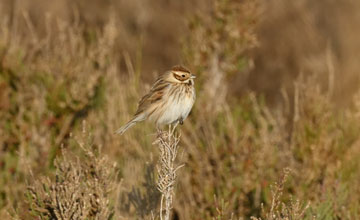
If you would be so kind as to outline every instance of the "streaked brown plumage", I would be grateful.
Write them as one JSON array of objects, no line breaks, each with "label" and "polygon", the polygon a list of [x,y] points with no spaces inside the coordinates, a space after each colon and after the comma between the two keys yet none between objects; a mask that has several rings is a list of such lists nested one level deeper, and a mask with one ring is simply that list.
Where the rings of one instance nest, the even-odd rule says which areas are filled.
[{"label": "streaked brown plumage", "polygon": [[149,92],[144,96],[142,98],[139,103],[138,108],[132,120],[116,131],[117,134],[123,134],[128,129],[138,122],[146,120],[153,121],[156,125],[158,127],[162,125],[181,123],[185,120],[190,112],[195,101],[194,76],[189,70],[181,66],[174,66],[171,70],[166,72],[157,79]]}]

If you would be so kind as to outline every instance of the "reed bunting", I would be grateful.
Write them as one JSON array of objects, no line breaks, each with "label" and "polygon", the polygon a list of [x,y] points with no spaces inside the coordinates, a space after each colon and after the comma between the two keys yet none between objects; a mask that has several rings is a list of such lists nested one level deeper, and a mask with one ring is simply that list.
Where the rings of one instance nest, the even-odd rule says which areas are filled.
[{"label": "reed bunting", "polygon": [[196,98],[194,86],[194,80],[195,76],[188,70],[182,66],[174,66],[171,70],[166,72],[157,79],[149,92],[144,96],[142,98],[139,103],[138,108],[133,118],[126,124],[117,130],[115,133],[122,134],[128,129],[137,123],[145,120],[149,120],[155,123],[158,129],[163,125],[177,125],[178,123],[183,124],[183,122],[187,117],[191,110]]}]

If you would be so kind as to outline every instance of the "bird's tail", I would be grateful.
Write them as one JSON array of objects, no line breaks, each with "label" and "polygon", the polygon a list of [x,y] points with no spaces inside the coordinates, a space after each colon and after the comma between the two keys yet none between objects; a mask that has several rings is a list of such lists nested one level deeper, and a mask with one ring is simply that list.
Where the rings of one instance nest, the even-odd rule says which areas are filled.
[{"label": "bird's tail", "polygon": [[142,121],[144,120],[142,116],[141,115],[134,118],[127,123],[123,126],[119,128],[119,129],[115,131],[115,134],[119,134],[121,135],[127,130],[138,122]]}]

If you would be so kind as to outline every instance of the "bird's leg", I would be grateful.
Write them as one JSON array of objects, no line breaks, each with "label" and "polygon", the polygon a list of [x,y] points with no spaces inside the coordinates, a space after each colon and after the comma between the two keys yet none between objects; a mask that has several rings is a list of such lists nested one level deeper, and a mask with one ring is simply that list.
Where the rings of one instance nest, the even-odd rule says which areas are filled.
[{"label": "bird's leg", "polygon": [[183,118],[181,116],[178,120],[178,123],[180,123],[180,125],[183,125]]}]

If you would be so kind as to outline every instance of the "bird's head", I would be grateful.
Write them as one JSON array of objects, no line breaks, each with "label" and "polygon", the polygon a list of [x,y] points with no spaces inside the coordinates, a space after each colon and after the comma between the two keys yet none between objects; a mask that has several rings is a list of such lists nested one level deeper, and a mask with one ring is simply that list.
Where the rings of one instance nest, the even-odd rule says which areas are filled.
[{"label": "bird's head", "polygon": [[177,83],[182,83],[187,84],[194,83],[193,79],[197,77],[196,76],[192,74],[189,70],[182,66],[178,65],[179,66],[174,66],[169,72],[169,81]]}]

